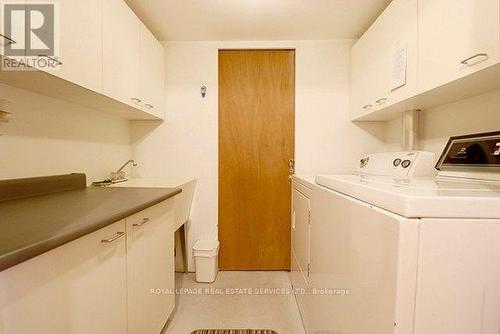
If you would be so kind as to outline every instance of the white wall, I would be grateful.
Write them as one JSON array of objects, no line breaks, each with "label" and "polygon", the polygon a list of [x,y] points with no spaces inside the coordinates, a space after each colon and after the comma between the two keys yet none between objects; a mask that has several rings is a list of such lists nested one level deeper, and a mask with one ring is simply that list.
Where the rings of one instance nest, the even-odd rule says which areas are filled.
[{"label": "white wall", "polygon": [[[138,176],[147,177],[178,178],[197,177],[198,181],[188,232],[188,249],[190,250],[195,240],[202,238],[217,239],[218,207],[218,50],[226,48],[296,48],[296,151],[297,173],[340,173],[350,171],[355,161],[364,153],[384,150],[383,142],[385,133],[384,124],[366,124],[358,126],[351,123],[348,118],[350,50],[354,40],[333,41],[255,42],[184,42],[166,43],[166,67],[167,121],[160,125],[136,121],[132,126],[132,155],[139,163]],[[208,87],[208,96],[204,101],[200,95],[200,88],[203,84]],[[190,253],[189,255],[189,270],[194,269]]]},{"label": "white wall", "polygon": [[87,173],[87,182],[108,176],[109,172],[116,169],[125,161],[130,158],[130,126],[128,121],[90,109],[82,107],[59,100],[43,96],[2,84],[0,84],[0,99],[9,100],[6,109],[12,113],[10,123],[0,123],[0,156],[0,179],[62,174],[74,172],[82,172]]},{"label": "white wall", "polygon": [[[500,130],[500,89],[492,92],[471,98],[423,111],[421,115],[420,128],[421,126],[421,138],[420,149],[433,152],[437,155],[436,159],[438,159],[450,136],[478,133],[496,131]],[[401,148],[400,143],[402,127],[400,118],[388,123],[386,135],[387,150],[398,150]]]}]

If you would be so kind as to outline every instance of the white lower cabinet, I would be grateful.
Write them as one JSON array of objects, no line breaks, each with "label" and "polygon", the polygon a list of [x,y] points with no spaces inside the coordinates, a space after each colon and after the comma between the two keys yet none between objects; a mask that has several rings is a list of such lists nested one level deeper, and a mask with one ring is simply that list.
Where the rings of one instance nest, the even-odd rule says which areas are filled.
[{"label": "white lower cabinet", "polygon": [[0,334],[159,334],[169,318],[175,304],[174,232],[174,199],[172,198],[144,210],[125,219],[10,268],[0,273]]},{"label": "white lower cabinet", "polygon": [[46,334],[120,334],[127,333],[126,284],[126,253],[125,220],[116,223],[15,266],[0,273],[0,334],[31,334],[35,333]]},{"label": "white lower cabinet", "polygon": [[174,201],[171,199],[127,218],[126,222],[127,228],[127,291],[128,313],[128,334],[135,334],[160,333],[168,319],[175,305],[175,297],[173,293],[175,276],[174,259]]}]

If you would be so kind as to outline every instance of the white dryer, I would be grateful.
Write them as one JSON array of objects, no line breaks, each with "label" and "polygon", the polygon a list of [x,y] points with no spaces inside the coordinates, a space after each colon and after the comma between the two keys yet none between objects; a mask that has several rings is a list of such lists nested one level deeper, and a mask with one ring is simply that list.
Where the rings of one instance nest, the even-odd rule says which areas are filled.
[{"label": "white dryer", "polygon": [[316,177],[316,191],[311,202],[312,219],[310,232],[311,248],[311,288],[348,289],[348,294],[324,298],[312,296],[309,300],[307,317],[313,331],[356,334],[411,334],[500,334],[500,132],[493,133],[451,138],[436,167],[438,176],[430,165],[434,155],[424,152],[405,152],[374,154],[363,158],[352,175],[321,175]]}]

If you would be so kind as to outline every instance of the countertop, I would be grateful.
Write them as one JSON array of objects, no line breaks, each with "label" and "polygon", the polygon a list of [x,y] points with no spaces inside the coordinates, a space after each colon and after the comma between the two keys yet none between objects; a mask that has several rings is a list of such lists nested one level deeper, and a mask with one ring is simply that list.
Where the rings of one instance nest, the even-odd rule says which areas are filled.
[{"label": "countertop", "polygon": [[90,187],[82,189],[67,191],[22,199],[0,202],[0,271],[1,271],[109,225],[181,193],[181,188],[110,188],[102,188]]},{"label": "countertop", "polygon": [[197,180],[193,178],[129,178],[127,181],[114,184],[109,187],[129,187],[152,188],[164,187],[177,188],[182,188],[182,186]]}]

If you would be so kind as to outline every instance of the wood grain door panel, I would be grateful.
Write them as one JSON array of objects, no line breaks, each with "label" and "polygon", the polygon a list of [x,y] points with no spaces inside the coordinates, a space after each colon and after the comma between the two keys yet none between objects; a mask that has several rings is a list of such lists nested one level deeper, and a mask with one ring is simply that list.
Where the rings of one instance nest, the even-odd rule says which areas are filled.
[{"label": "wood grain door panel", "polygon": [[294,158],[294,138],[295,52],[291,50],[228,50],[219,52],[219,238],[221,242],[220,263],[221,270],[290,270],[290,223],[291,201],[288,160]]}]

